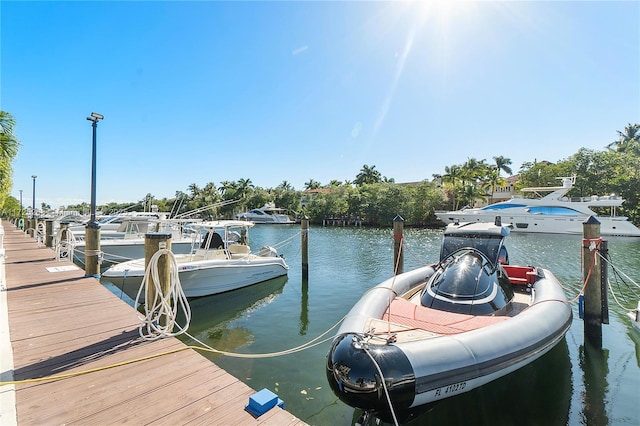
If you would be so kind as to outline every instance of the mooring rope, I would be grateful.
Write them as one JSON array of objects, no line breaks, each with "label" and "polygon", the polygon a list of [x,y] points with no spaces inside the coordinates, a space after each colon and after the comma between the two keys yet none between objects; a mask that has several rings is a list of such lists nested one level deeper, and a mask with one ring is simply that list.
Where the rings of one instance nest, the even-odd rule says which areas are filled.
[{"label": "mooring rope", "polygon": [[[160,249],[150,259],[146,269],[145,274],[135,300],[136,306],[140,304],[144,305],[144,316],[138,315],[141,324],[139,328],[140,336],[146,340],[155,340],[162,337],[177,336],[187,331],[191,318],[191,312],[189,304],[180,284],[177,261],[174,254],[168,249]],[[170,279],[168,292],[164,293],[158,270],[158,261],[162,255],[168,256],[170,261]],[[185,326],[180,326],[176,321],[179,306],[183,311],[185,315]],[[150,287],[154,290],[154,298],[150,301]],[[142,295],[144,300],[140,301]]]}]

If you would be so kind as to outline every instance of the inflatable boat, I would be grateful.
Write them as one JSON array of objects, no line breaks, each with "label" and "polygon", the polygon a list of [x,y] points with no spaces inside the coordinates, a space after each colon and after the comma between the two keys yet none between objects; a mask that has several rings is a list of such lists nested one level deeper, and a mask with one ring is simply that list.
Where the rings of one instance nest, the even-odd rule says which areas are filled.
[{"label": "inflatable boat", "polygon": [[396,413],[406,412],[471,390],[510,373],[538,359],[563,339],[572,322],[572,311],[559,281],[550,271],[540,267],[510,265],[504,241],[510,230],[496,218],[496,223],[471,223],[451,224],[445,229],[439,262],[395,276],[370,289],[353,307],[344,319],[332,344],[326,360],[326,374],[332,391],[346,404],[382,418],[395,418]]}]

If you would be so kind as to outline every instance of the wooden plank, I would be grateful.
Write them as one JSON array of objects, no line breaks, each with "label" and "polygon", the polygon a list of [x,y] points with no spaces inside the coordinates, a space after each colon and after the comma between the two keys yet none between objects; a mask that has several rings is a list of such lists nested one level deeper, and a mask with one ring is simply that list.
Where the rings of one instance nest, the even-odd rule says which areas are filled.
[{"label": "wooden plank", "polygon": [[[175,338],[147,341],[140,338],[137,330],[139,322],[135,310],[115,296],[95,279],[84,277],[83,270],[65,270],[51,273],[47,268],[72,266],[70,261],[56,262],[52,249],[37,246],[35,241],[5,221],[5,264],[10,335],[14,356],[14,377],[18,380],[89,371],[98,368],[102,370],[67,378],[16,385],[16,410],[19,424],[167,424],[305,425],[298,418],[276,407],[258,418],[243,410],[254,390]],[[114,365],[150,356],[161,356],[111,368]]]}]

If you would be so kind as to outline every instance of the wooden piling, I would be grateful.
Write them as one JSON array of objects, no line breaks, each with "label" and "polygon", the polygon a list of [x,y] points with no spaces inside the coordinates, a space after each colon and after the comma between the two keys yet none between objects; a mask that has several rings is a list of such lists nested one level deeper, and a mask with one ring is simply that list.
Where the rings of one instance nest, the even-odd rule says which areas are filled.
[{"label": "wooden piling", "polygon": [[[145,236],[145,244],[144,248],[145,258],[145,272],[149,265],[151,258],[160,250],[164,249],[171,250],[171,233],[147,233]],[[170,278],[171,264],[169,256],[163,255],[159,257],[157,264],[159,282],[163,297],[169,293],[170,289]],[[153,307],[156,296],[155,286],[151,283],[147,283],[147,296],[146,300],[147,310]],[[166,324],[166,318],[159,318],[160,324]]]},{"label": "wooden piling", "polygon": [[394,219],[393,233],[394,247],[394,275],[403,273],[404,254],[403,251],[403,233],[404,219],[398,214]]},{"label": "wooden piling", "polygon": [[53,247],[52,246],[53,236],[53,220],[46,220],[45,223],[45,246],[49,248]]},{"label": "wooden piling", "polygon": [[99,278],[100,276],[99,262],[100,248],[100,228],[98,224],[89,223],[85,228],[85,276]]},{"label": "wooden piling", "polygon": [[597,252],[601,245],[600,222],[592,215],[587,221],[583,223],[583,240],[582,251],[583,279],[586,283],[584,293],[584,336],[585,340],[595,347],[602,348],[602,309],[601,274],[600,261]]},{"label": "wooden piling", "polygon": [[308,238],[309,218],[305,215],[301,220],[301,242],[302,264],[302,276],[303,280],[307,280],[309,275],[308,266]]},{"label": "wooden piling", "polygon": [[60,225],[60,241],[64,241],[68,239],[69,238],[68,233],[70,232],[69,229],[69,222],[61,222]]}]

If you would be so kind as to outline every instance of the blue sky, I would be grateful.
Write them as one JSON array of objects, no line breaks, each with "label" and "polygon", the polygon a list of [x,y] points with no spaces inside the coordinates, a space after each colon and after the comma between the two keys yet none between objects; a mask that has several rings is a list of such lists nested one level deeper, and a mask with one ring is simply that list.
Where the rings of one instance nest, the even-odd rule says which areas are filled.
[{"label": "blue sky", "polygon": [[429,180],[448,166],[474,158],[490,161],[500,155],[510,158],[515,173],[525,161],[565,159],[582,147],[602,151],[628,123],[640,123],[640,1],[592,1],[472,2],[440,1],[390,2],[232,2],[200,1],[36,2],[3,0],[0,4],[0,108],[11,113],[17,121],[15,133],[23,145],[14,164],[14,197],[23,189],[23,204],[32,204],[32,175],[36,174],[36,204],[47,203],[53,207],[90,201],[91,155],[91,123],[85,119],[94,111],[105,116],[97,131],[97,204],[142,200],[147,193],[168,199],[194,182],[197,186],[249,178],[255,186],[275,187],[285,180],[301,191],[311,178],[325,185],[332,179],[352,181],[365,163],[398,182]]}]

